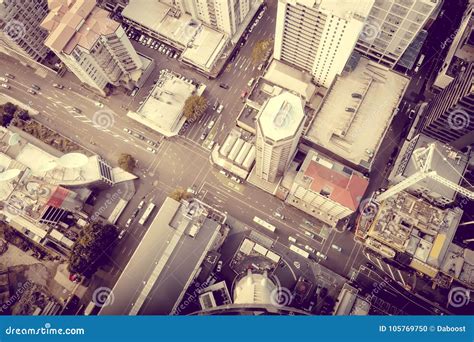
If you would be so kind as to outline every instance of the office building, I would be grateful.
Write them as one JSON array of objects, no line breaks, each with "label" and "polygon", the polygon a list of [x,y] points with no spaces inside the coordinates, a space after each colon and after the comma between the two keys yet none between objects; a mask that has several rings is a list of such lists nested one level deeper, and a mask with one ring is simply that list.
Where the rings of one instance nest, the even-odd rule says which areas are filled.
[{"label": "office building", "polygon": [[178,0],[177,5],[182,12],[189,14],[211,27],[217,30],[225,33],[231,36],[235,34],[239,26],[244,20],[250,10],[250,0]]},{"label": "office building", "polygon": [[78,0],[74,1],[60,0],[53,0],[49,2],[50,12],[40,25],[50,33],[45,43],[80,80],[103,95],[107,94],[107,87],[120,85],[132,89],[142,74],[141,69],[142,63],[120,24],[109,18],[108,12],[96,6],[95,0]]},{"label": "office building", "polygon": [[336,76],[341,73],[352,52],[363,29],[365,21],[375,0],[342,1],[322,0],[279,0],[277,13],[274,50],[274,58],[291,64],[311,74],[316,83],[327,88],[331,85]]},{"label": "office building", "polygon": [[48,13],[48,6],[46,0],[12,1],[0,0],[0,51],[4,52],[15,57],[24,57],[42,63],[50,51],[44,44],[46,38],[48,34],[46,30],[40,28],[40,24]]},{"label": "office building", "polygon": [[301,98],[289,92],[288,91],[269,99],[262,108],[257,118],[256,151],[256,174],[259,178],[272,183],[276,181],[286,170],[296,150],[303,128],[305,115]]},{"label": "office building", "polygon": [[381,64],[390,68],[394,67],[412,42],[414,41],[418,34],[423,28],[439,4],[440,0],[376,0],[374,5],[371,10],[356,46],[356,50],[364,54],[371,59]]},{"label": "office building", "polygon": [[473,87],[474,63],[470,63],[459,73],[453,81],[430,101],[424,112],[424,121],[420,126],[423,133],[437,140],[450,145],[458,149],[462,149],[474,143],[474,91]]}]

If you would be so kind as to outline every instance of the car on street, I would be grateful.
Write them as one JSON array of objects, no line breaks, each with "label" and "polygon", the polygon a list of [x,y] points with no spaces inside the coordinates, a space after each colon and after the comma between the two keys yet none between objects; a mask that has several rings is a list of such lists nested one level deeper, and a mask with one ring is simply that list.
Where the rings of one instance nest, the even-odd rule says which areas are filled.
[{"label": "car on street", "polygon": [[123,132],[124,131],[127,133],[131,134],[133,132],[131,130],[127,128],[123,128]]},{"label": "car on street", "polygon": [[103,103],[99,102],[95,102],[95,106],[97,106],[99,108],[103,108],[104,107]]},{"label": "car on street", "polygon": [[313,239],[314,238],[314,234],[308,231],[305,231],[304,234],[309,237]]},{"label": "car on street", "polygon": [[211,120],[208,125],[207,128],[207,129],[211,130],[215,123],[215,121],[213,120]]},{"label": "car on street", "polygon": [[221,272],[223,264],[223,261],[221,260],[219,260],[216,267],[216,271],[217,273]]},{"label": "car on street", "polygon": [[122,230],[121,230],[118,236],[118,239],[122,239],[126,232],[126,230],[124,229]]},{"label": "car on street", "polygon": [[154,148],[148,147],[147,146],[146,150],[154,154],[158,153],[157,152]]},{"label": "car on street", "polygon": [[215,141],[211,141],[208,146],[208,150],[209,148],[211,151],[214,146],[215,145]]},{"label": "car on street", "polygon": [[83,112],[78,108],[77,107],[73,107],[71,108],[73,112],[79,113],[79,114]]},{"label": "car on street", "polygon": [[322,259],[327,260],[327,256],[324,254],[318,251],[316,252],[316,256],[317,256]]},{"label": "car on street", "polygon": [[273,214],[274,216],[283,220],[285,219],[285,216],[278,212],[274,212]]},{"label": "car on street", "polygon": [[219,115],[222,111],[224,107],[223,103],[222,105],[221,103],[217,109],[217,113],[219,113]]},{"label": "car on street", "polygon": [[240,184],[241,182],[242,184],[242,180],[239,178],[235,176],[231,176],[230,178],[232,178],[230,179]]},{"label": "car on street", "polygon": [[219,86],[224,89],[229,89],[229,85],[225,83],[220,83],[220,85]]},{"label": "car on street", "polygon": [[295,238],[291,236],[289,236],[288,239],[291,243],[296,244],[297,241],[296,238]]},{"label": "car on street", "polygon": [[28,89],[27,92],[33,95],[36,95],[38,93],[36,91],[32,89]]},{"label": "car on street", "polygon": [[0,81],[3,82],[8,83],[8,78],[4,77],[0,77]]},{"label": "car on street", "polygon": [[218,108],[219,104],[218,100],[216,100],[213,106],[213,110],[216,110]]},{"label": "car on street", "polygon": [[32,88],[37,91],[40,91],[41,88],[38,86],[34,84],[32,84],[31,87]]},{"label": "car on street", "polygon": [[15,79],[15,76],[11,74],[7,73],[5,73],[5,75],[6,77],[11,79]]},{"label": "car on street", "polygon": [[65,87],[62,85],[57,83],[53,83],[53,87],[60,89],[62,89]]},{"label": "car on street", "polygon": [[247,90],[243,90],[245,91],[242,91],[241,95],[241,99],[243,99],[248,95],[248,91]]},{"label": "car on street", "polygon": [[207,136],[207,132],[206,131],[202,133],[200,137],[200,140],[205,140],[205,139]]},{"label": "car on street", "polygon": [[315,249],[312,247],[308,245],[304,245],[306,246],[304,247],[306,251],[313,253],[315,253]]},{"label": "car on street", "polygon": [[415,117],[416,113],[415,109],[411,109],[408,115],[409,120],[410,119],[413,119]]},{"label": "car on street", "polygon": [[141,135],[135,132],[132,132],[132,135],[137,138],[141,140],[144,140],[144,137]]},{"label": "car on street", "polygon": [[142,209],[145,203],[145,200],[143,200],[138,204],[137,208],[139,209]]},{"label": "car on street", "polygon": [[331,247],[333,249],[339,251],[337,252],[342,252],[342,248],[334,244],[332,244]]},{"label": "car on street", "polygon": [[228,175],[228,173],[224,170],[220,170],[219,173],[227,177]]},{"label": "car on street", "polygon": [[125,226],[127,228],[130,226],[133,220],[133,218],[129,218],[126,223]]},{"label": "car on street", "polygon": [[8,84],[4,83],[1,84],[1,85],[3,88],[10,89],[10,86]]},{"label": "car on street", "polygon": [[251,78],[248,82],[247,84],[249,88],[250,87],[253,85],[253,84],[255,80],[255,78]]}]

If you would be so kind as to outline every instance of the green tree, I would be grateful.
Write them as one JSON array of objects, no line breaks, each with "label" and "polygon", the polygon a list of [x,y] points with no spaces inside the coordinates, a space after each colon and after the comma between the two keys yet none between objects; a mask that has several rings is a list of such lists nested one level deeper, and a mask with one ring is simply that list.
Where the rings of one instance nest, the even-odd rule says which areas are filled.
[{"label": "green tree", "polygon": [[264,61],[268,51],[270,51],[271,46],[273,41],[270,39],[266,39],[268,40],[261,40],[257,42],[254,46],[252,50],[252,58],[254,65],[257,65]]},{"label": "green tree", "polygon": [[203,96],[193,95],[188,98],[185,102],[184,109],[184,114],[188,121],[193,122],[201,117],[202,115],[206,110],[208,105],[207,101]]},{"label": "green tree", "polygon": [[179,187],[175,189],[169,194],[169,196],[177,201],[179,201],[182,199],[187,199],[191,196],[190,195],[184,188],[180,187]]},{"label": "green tree", "polygon": [[3,105],[3,112],[5,113],[13,116],[13,115],[16,111],[17,110],[17,106],[9,102],[8,102]]},{"label": "green tree", "polygon": [[134,169],[136,165],[136,160],[129,154],[122,153],[119,157],[118,162],[119,167],[120,167],[126,171],[129,172],[133,172]]},{"label": "green tree", "polygon": [[115,226],[108,224],[103,225],[99,223],[93,223],[83,228],[73,246],[71,252],[69,259],[68,269],[71,273],[75,273],[89,277],[96,272],[98,268],[104,263],[104,252],[117,237],[118,234]]}]

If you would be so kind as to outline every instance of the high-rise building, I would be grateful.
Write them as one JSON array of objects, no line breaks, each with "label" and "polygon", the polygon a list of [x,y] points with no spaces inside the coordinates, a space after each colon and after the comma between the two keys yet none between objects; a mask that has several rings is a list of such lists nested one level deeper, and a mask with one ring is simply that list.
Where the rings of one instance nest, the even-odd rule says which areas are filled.
[{"label": "high-rise building", "polygon": [[40,28],[40,23],[46,16],[48,12],[47,0],[12,1],[0,0],[0,48],[6,53],[15,57],[19,55],[41,63],[47,56],[50,51],[44,44],[46,38],[48,34],[46,30]]},{"label": "high-rise building", "polygon": [[239,26],[243,21],[249,12],[250,8],[250,0],[177,0],[176,3],[180,10],[191,15],[195,18],[202,21],[209,26],[219,31],[226,33],[231,36],[235,34]]},{"label": "high-rise building", "polygon": [[267,182],[274,182],[284,173],[293,157],[297,147],[303,128],[305,116],[303,108],[303,103],[300,97],[288,92],[283,93],[270,99],[262,106],[257,118],[256,151],[256,175]]},{"label": "high-rise building", "polygon": [[469,63],[456,77],[452,82],[431,100],[423,113],[424,121],[420,126],[423,133],[437,140],[450,145],[458,149],[474,144],[474,90],[473,86],[474,76],[474,63]]},{"label": "high-rise building", "polygon": [[45,43],[78,78],[84,83],[104,94],[107,85],[122,85],[129,88],[133,87],[141,74],[142,62],[130,42],[125,32],[119,23],[109,18],[108,12],[96,6],[95,0],[49,0],[50,12],[42,22],[41,26],[49,31],[49,35]]},{"label": "high-rise building", "polygon": [[375,3],[370,12],[365,25],[356,46],[356,50],[366,55],[373,60],[390,68],[394,67],[403,54],[422,29],[440,2],[439,0],[375,0]]},{"label": "high-rise building", "polygon": [[289,63],[311,74],[316,83],[328,88],[336,76],[341,73],[356,44],[374,0],[345,0],[341,1],[325,0],[279,0],[277,13],[274,50],[274,58]]}]

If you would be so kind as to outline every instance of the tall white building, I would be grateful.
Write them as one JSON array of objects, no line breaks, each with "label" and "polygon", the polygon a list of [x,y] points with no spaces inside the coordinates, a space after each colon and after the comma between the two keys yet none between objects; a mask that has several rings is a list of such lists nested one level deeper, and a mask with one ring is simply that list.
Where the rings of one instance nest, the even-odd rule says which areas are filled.
[{"label": "tall white building", "polygon": [[142,63],[120,24],[109,18],[109,13],[97,7],[95,0],[49,0],[50,12],[40,25],[49,31],[49,35],[45,43],[82,82],[104,94],[106,93],[106,86],[110,84],[116,86],[121,85],[131,88],[140,76]]},{"label": "tall white building", "polygon": [[24,56],[37,62],[42,62],[47,56],[50,50],[43,44],[48,34],[46,30],[40,28],[40,23],[46,16],[48,12],[47,0],[12,1],[4,0],[0,0],[0,47],[6,53],[15,57],[19,56]]},{"label": "tall white building", "polygon": [[301,98],[289,92],[285,92],[268,100],[263,106],[257,118],[256,137],[256,175],[267,182],[274,182],[285,172],[295,153],[303,128],[305,116],[303,108],[305,107]]},{"label": "tall white building", "polygon": [[366,55],[379,63],[392,68],[396,64],[403,54],[419,33],[435,10],[441,0],[375,0],[375,4],[369,14],[368,20],[363,30],[357,43],[356,50]]},{"label": "tall white building", "polygon": [[250,8],[250,0],[177,0],[176,3],[180,10],[191,15],[195,18],[205,23],[209,26],[217,30],[225,33],[231,36],[235,34],[239,26],[243,21],[249,12]]},{"label": "tall white building", "polygon": [[355,46],[360,34],[363,29],[366,18],[375,0],[278,0],[274,50],[274,58],[289,63],[311,74],[317,84],[329,88],[336,75],[341,73]]}]

